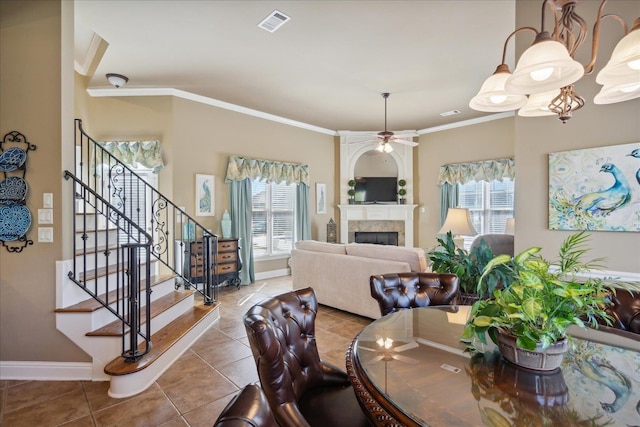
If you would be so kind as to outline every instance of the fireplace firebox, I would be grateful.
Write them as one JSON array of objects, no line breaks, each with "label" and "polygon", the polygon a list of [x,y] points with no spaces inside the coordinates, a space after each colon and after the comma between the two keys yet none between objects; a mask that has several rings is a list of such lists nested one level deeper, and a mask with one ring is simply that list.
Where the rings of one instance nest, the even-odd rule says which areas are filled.
[{"label": "fireplace firebox", "polygon": [[398,245],[398,232],[355,232],[354,237],[355,243],[365,243],[387,245]]}]

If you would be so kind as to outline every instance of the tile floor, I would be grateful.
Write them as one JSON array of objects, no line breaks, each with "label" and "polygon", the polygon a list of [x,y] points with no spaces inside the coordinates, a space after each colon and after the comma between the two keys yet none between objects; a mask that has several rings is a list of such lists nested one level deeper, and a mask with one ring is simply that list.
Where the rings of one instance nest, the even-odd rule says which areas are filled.
[{"label": "tile floor", "polygon": [[[150,387],[142,393],[126,399],[114,399],[107,396],[108,382],[70,381],[0,381],[0,425],[4,427],[64,426],[68,427],[111,426],[143,427],[211,426],[228,401],[247,383],[259,381],[242,321],[242,315],[254,304],[267,297],[279,294],[293,289],[290,276],[264,280],[239,289],[227,288],[220,291],[221,318]],[[321,358],[344,368],[346,350],[353,337],[372,320],[321,306],[316,323],[317,342]]]}]

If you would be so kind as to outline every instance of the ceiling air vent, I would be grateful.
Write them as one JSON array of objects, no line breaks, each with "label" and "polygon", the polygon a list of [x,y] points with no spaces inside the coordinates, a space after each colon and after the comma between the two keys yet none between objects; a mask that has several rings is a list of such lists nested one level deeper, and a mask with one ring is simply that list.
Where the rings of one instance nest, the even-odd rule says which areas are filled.
[{"label": "ceiling air vent", "polygon": [[439,114],[443,117],[447,117],[448,116],[460,114],[462,112],[459,110],[453,110],[449,111],[441,113]]},{"label": "ceiling air vent", "polygon": [[273,33],[285,23],[291,19],[290,17],[283,13],[275,9],[271,14],[264,19],[258,26],[265,30]]}]

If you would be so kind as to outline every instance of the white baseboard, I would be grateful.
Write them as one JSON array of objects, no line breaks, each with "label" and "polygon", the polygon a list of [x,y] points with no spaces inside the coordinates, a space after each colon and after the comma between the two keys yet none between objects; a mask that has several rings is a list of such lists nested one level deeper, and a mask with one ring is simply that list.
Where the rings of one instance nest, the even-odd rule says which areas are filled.
[{"label": "white baseboard", "polygon": [[285,268],[285,269],[274,270],[257,273],[255,275],[255,281],[269,279],[269,278],[285,276],[292,274],[289,268]]},{"label": "white baseboard", "polygon": [[0,361],[0,380],[29,380],[52,381],[92,380],[92,364],[89,362],[62,362]]}]

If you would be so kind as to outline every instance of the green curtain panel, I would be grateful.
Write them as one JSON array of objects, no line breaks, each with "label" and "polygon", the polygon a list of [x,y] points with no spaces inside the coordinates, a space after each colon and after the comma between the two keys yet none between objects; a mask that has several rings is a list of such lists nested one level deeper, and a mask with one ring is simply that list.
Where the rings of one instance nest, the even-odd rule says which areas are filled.
[{"label": "green curtain panel", "polygon": [[229,181],[230,207],[230,215],[232,222],[232,235],[239,237],[240,254],[243,264],[240,274],[241,284],[246,285],[253,283],[255,279],[254,262],[252,246],[252,231],[251,224],[252,220],[251,203],[251,182],[248,178],[240,181]]}]

